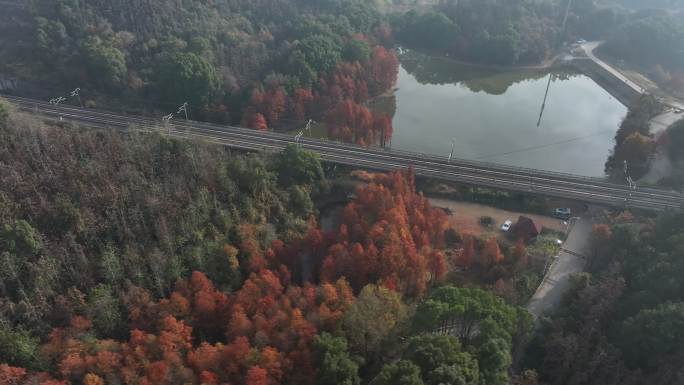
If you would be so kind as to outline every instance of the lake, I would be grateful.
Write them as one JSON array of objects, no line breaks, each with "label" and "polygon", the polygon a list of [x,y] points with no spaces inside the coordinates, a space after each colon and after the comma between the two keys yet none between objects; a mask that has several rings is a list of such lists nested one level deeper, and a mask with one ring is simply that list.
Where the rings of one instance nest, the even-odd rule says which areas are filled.
[{"label": "lake", "polygon": [[[627,108],[589,78],[581,74],[565,70],[512,70],[502,71],[469,66],[447,59],[429,57],[411,51],[400,54],[401,64],[396,91],[393,96],[377,99],[372,107],[393,114],[394,133],[390,145],[394,149],[448,156],[454,139],[454,158],[459,158],[590,176],[603,176],[604,164],[613,146],[613,138],[622,119],[626,114]],[[540,113],[548,85],[549,90],[541,121]]]}]

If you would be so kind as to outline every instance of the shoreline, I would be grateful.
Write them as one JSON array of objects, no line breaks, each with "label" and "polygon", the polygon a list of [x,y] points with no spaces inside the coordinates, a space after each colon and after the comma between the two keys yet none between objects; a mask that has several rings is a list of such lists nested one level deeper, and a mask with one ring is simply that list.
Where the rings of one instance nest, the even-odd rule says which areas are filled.
[{"label": "shoreline", "polygon": [[[439,60],[444,60],[456,64],[488,70],[505,72],[510,71],[522,71],[551,70],[566,67],[572,68],[579,73],[592,79],[600,87],[617,99],[620,103],[629,108],[632,101],[638,96],[622,82],[600,66],[593,62],[589,56],[577,56],[570,52],[555,51],[557,52],[539,64],[527,65],[499,65],[483,64],[432,52],[428,52],[409,48],[395,47],[400,52],[416,52],[422,55]],[[564,55],[570,55],[573,60],[563,61],[561,60]]]},{"label": "shoreline", "polygon": [[[450,61],[458,64],[485,69],[500,71],[529,70],[535,70],[548,69],[557,67],[557,61],[562,57],[563,53],[558,52],[554,55],[547,58],[539,64],[521,65],[502,65],[488,64],[471,61],[461,58],[449,56],[442,54],[410,48],[405,48],[398,46],[394,49],[401,50],[408,52],[414,51],[432,58]],[[399,56],[403,53],[399,50]]]}]

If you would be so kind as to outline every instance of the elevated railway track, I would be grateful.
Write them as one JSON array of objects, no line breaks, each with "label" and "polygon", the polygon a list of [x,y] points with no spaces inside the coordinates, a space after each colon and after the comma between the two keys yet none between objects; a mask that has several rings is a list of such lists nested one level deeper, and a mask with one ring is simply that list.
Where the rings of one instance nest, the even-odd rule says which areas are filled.
[{"label": "elevated railway track", "polygon": [[[680,208],[684,200],[680,193],[648,188],[631,189],[627,186],[611,183],[604,179],[513,167],[482,162],[435,156],[377,148],[371,148],[325,140],[302,138],[297,142],[302,148],[318,153],[324,161],[339,164],[384,171],[414,167],[416,175],[420,176],[461,183],[575,200],[587,203],[616,207],[629,207],[652,210],[664,210]],[[177,138],[195,138],[243,150],[276,152],[295,142],[295,138],[289,135],[193,121],[175,120],[164,122],[160,120],[64,105],[54,105],[47,102],[10,96],[4,96],[22,111],[50,118],[92,127],[116,129],[135,129],[160,131]]]}]

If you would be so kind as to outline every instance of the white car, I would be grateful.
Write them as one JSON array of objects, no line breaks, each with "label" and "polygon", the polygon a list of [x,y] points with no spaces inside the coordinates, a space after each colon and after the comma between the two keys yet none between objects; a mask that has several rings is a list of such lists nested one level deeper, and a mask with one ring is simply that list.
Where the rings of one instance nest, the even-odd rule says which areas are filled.
[{"label": "white car", "polygon": [[513,223],[511,220],[506,220],[501,226],[501,230],[505,232],[508,232],[510,229]]}]

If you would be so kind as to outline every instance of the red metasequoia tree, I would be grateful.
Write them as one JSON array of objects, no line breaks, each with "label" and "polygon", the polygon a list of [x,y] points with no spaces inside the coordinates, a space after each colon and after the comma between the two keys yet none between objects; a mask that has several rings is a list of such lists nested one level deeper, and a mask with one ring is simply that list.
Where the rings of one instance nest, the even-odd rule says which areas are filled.
[{"label": "red metasequoia tree", "polygon": [[178,281],[174,291],[168,298],[154,302],[145,290],[131,286],[124,301],[129,310],[131,325],[130,338],[126,341],[102,340],[96,338],[89,320],[79,316],[72,317],[69,327],[54,329],[43,349],[44,356],[56,367],[57,382],[43,374],[28,374],[26,370],[5,365],[0,366],[0,383],[53,385],[71,383],[97,384],[112,383],[134,383],[148,385],[168,383],[241,384],[275,384],[286,383],[313,384],[315,370],[312,365],[311,341],[319,331],[332,331],[336,329],[344,312],[354,301],[351,286],[343,279],[321,285],[285,286],[274,272],[264,269],[249,276],[241,289],[230,296],[217,290],[209,279],[201,272],[193,272],[190,278]]},{"label": "red metasequoia tree", "polygon": [[481,264],[486,267],[492,266],[500,263],[503,261],[504,257],[503,253],[502,253],[497,240],[494,236],[485,241],[484,248],[481,254]]},{"label": "red metasequoia tree", "polygon": [[[303,121],[311,117],[314,110],[323,112],[328,126],[328,136],[334,139],[366,145],[379,144],[383,146],[390,140],[393,131],[391,117],[387,114],[371,111],[362,104],[372,96],[376,96],[392,88],[397,80],[399,63],[395,51],[375,45],[368,60],[361,62],[339,62],[331,73],[321,75],[313,89],[305,88],[298,88],[288,94],[281,84],[272,84],[266,87],[258,84],[252,91],[243,111],[242,125],[253,129],[266,130],[270,127],[277,127],[285,115],[291,118]],[[356,39],[368,41],[365,36],[357,36]]]},{"label": "red metasequoia tree", "polygon": [[264,250],[257,240],[255,227],[246,225],[241,227],[239,250],[227,244],[221,248],[231,269],[240,269],[249,275],[242,286],[231,294],[220,291],[205,274],[195,271],[188,278],[178,280],[168,297],[156,300],[144,289],[130,285],[121,299],[128,311],[129,335],[125,340],[98,339],[89,319],[73,315],[68,326],[53,329],[42,349],[43,355],[54,370],[50,376],[0,364],[0,384],[45,385],[131,383],[145,385],[172,383],[230,384],[235,385],[257,384],[274,385],[285,383],[312,385],[316,375],[312,357],[312,342],[318,332],[337,330],[344,314],[354,301],[353,289],[358,290],[370,283],[377,283],[410,296],[419,297],[425,293],[428,283],[441,280],[447,271],[442,251],[447,220],[443,211],[433,208],[422,194],[416,192],[413,169],[374,176],[372,182],[356,190],[356,199],[343,210],[338,230],[324,233],[312,217],[305,235],[287,245],[277,240]]},{"label": "red metasequoia tree", "polygon": [[464,246],[455,263],[462,268],[469,269],[473,266],[475,258],[476,252],[476,240],[474,236],[470,235],[464,237]]},{"label": "red metasequoia tree", "polygon": [[245,112],[243,116],[242,125],[246,127],[262,131],[268,131],[268,126],[265,117],[255,109],[251,107],[248,107]]},{"label": "red metasequoia tree", "polygon": [[416,192],[413,173],[410,169],[405,175],[400,172],[376,176],[373,182],[357,189],[355,200],[347,205],[343,211],[339,231],[329,240],[330,244],[324,253],[311,253],[311,259],[322,258],[319,277],[323,282],[332,281],[341,277],[347,278],[353,288],[357,291],[369,283],[379,283],[408,295],[419,296],[424,295],[428,281],[442,279],[446,271],[445,255],[437,250],[444,245],[444,232],[448,225],[446,216],[442,210],[432,208],[424,196]]},{"label": "red metasequoia tree", "polygon": [[369,66],[367,70],[368,80],[367,80],[369,91],[373,96],[384,92],[392,88],[396,82],[398,74],[399,61],[394,50],[388,50],[381,46],[376,46],[373,50]]}]

